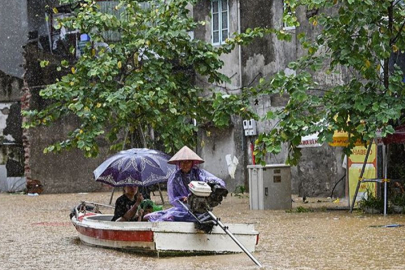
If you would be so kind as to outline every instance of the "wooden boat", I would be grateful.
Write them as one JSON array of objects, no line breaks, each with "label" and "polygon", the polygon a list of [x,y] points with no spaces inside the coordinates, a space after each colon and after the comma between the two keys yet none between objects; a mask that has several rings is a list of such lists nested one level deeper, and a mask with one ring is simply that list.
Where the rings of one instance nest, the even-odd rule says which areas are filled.
[{"label": "wooden boat", "polygon": [[[195,224],[191,222],[111,222],[112,215],[86,212],[73,216],[71,220],[77,231],[82,242],[92,245],[152,254],[159,256],[176,255],[218,254],[235,253],[244,252],[227,233],[223,229],[215,225],[211,233],[206,233],[195,228]],[[254,228],[253,224],[225,224],[227,227],[248,252],[254,252],[259,239],[259,234]]]}]

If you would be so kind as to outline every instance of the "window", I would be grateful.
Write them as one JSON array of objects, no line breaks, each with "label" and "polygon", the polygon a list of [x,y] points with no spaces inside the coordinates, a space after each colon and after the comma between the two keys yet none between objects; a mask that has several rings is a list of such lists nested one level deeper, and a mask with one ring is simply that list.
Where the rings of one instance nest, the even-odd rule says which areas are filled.
[{"label": "window", "polygon": [[[119,19],[124,19],[126,18],[122,16],[128,16],[124,14],[124,12],[125,8],[121,7],[121,8],[117,10],[115,6],[118,6],[120,2],[118,1],[102,0],[98,0],[98,4],[100,7],[100,12],[103,13],[113,15]],[[103,37],[106,42],[112,42],[119,41],[121,38],[121,34],[117,31],[108,30],[103,32]],[[150,10],[151,8],[151,2],[138,2],[139,6],[144,10]]]},{"label": "window", "polygon": [[[119,18],[120,17],[122,12],[123,12],[123,9],[117,10],[114,8],[120,3],[116,1],[99,1],[98,3],[100,7],[100,12],[107,14],[113,15]],[[110,42],[118,41],[122,38],[121,37],[120,33],[117,31],[107,30],[109,31],[104,31],[102,35],[105,41]]]},{"label": "window", "polygon": [[292,21],[295,21],[295,13],[287,3],[283,1],[283,29],[287,30],[291,29],[295,29],[295,27],[292,23]]},{"label": "window", "polygon": [[228,0],[211,0],[211,14],[212,18],[211,20],[212,40],[212,44],[217,45],[223,44],[228,37],[229,33],[229,11]]}]

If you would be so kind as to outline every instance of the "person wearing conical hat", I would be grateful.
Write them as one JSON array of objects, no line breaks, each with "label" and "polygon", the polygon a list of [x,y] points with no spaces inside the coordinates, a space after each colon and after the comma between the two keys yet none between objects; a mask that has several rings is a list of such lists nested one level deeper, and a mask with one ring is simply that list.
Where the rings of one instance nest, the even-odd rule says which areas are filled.
[{"label": "person wearing conical hat", "polygon": [[169,200],[172,205],[177,207],[181,207],[181,204],[177,201],[180,200],[186,203],[188,196],[190,193],[188,185],[191,181],[195,181],[214,182],[221,185],[222,187],[226,187],[224,181],[205,170],[195,166],[204,162],[204,160],[188,147],[185,146],[177,152],[168,162],[168,163],[177,165],[179,169],[170,176],[168,180],[167,189]]},{"label": "person wearing conical hat", "polygon": [[147,215],[148,220],[152,222],[161,221],[188,221],[192,222],[196,220],[179,202],[179,200],[186,203],[190,193],[188,185],[191,181],[215,182],[225,188],[225,182],[221,179],[203,169],[199,169],[197,165],[205,161],[196,154],[196,153],[186,146],[185,146],[177,152],[168,162],[168,163],[177,165],[178,169],[169,177],[167,185],[167,191],[169,200],[173,207],[169,209],[152,213]]},{"label": "person wearing conical hat", "polygon": [[204,160],[201,158],[193,151],[188,147],[187,146],[183,146],[168,162],[170,164],[179,164],[179,162],[184,161],[192,161],[196,164],[199,164],[204,163]]}]

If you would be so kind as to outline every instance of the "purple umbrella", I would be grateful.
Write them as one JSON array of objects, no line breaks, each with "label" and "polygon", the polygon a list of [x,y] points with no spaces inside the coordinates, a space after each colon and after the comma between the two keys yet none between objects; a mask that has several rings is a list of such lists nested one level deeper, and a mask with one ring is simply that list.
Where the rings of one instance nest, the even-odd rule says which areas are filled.
[{"label": "purple umbrella", "polygon": [[170,156],[160,151],[143,148],[132,148],[134,149],[124,150],[111,157],[106,160],[93,171],[94,176],[96,181],[105,183],[114,187],[127,186],[125,185],[147,186],[166,181],[176,168],[175,166],[167,163],[170,158]]}]

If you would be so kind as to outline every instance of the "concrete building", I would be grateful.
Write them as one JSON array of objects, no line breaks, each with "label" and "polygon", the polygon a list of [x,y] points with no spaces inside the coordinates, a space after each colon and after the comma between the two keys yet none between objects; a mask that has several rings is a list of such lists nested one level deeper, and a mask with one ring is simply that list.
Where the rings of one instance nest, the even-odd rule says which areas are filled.
[{"label": "concrete building", "polygon": [[[38,95],[39,91],[46,85],[53,82],[57,75],[54,71],[55,65],[68,55],[64,50],[63,44],[57,42],[57,33],[52,32],[51,8],[59,5],[59,1],[51,0],[11,1],[1,0],[0,19],[0,36],[2,40],[0,44],[0,164],[0,192],[14,192],[28,189],[28,192],[45,192],[49,193],[70,192],[85,192],[103,190],[102,185],[94,182],[92,172],[104,159],[106,154],[102,155],[97,159],[86,159],[80,151],[65,152],[59,155],[55,154],[43,154],[43,148],[60,138],[60,135],[66,133],[75,123],[73,119],[67,119],[62,123],[57,123],[46,129],[44,127],[26,130],[22,130],[21,125],[24,120],[21,116],[21,109],[31,108],[29,109],[39,108],[44,102]],[[50,60],[50,67],[45,69],[40,68],[38,59]],[[62,6],[61,12],[65,11]]]},{"label": "concrete building", "polygon": [[[284,7],[283,0],[215,0],[211,1],[199,1],[193,10],[195,19],[208,21],[205,27],[195,31],[195,38],[203,39],[219,47],[226,38],[236,32],[242,32],[249,28],[262,27],[283,28],[291,33],[293,37],[291,42],[281,42],[274,35],[255,41],[249,46],[239,47],[230,54],[223,57],[225,64],[222,72],[232,78],[232,85],[220,85],[217,89],[226,89],[235,93],[243,91],[243,87],[255,86],[261,78],[267,78],[279,71],[292,72],[287,67],[288,63],[297,59],[302,53],[296,37],[302,31],[312,36],[316,34],[307,21],[312,11],[300,10],[297,15],[301,23],[300,30],[283,24],[282,18]],[[267,122],[257,122],[255,136],[245,136],[243,126],[243,119],[234,118],[232,127],[226,130],[200,130],[200,153],[206,161],[205,167],[215,174],[227,180],[228,187],[232,191],[239,186],[247,186],[248,174],[247,165],[253,164],[252,151],[252,144],[259,133],[271,131],[275,123]],[[291,168],[292,172],[292,192],[304,196],[330,196],[336,182],[346,174],[342,166],[342,153],[341,149],[325,146],[317,148],[302,149],[303,156],[299,164]],[[273,96],[262,96],[258,99],[251,100],[251,106],[259,116],[263,116],[269,111],[284,105],[289,97]],[[266,159],[268,164],[281,164],[286,162],[286,150],[284,149],[278,156],[270,156]],[[320,81],[324,82],[325,86],[336,83],[343,78],[327,77],[322,73],[316,75]],[[226,166],[233,161],[235,156],[238,161],[233,178],[229,173]],[[335,189],[334,196],[344,196],[344,180]]]},{"label": "concrete building", "polygon": [[21,116],[20,115],[21,108],[20,103],[21,91],[23,84],[22,76],[23,74],[23,62],[22,47],[27,39],[28,28],[27,15],[27,8],[18,1],[2,1],[2,7],[0,10],[0,35],[2,42],[0,42],[0,191],[19,191],[25,188],[24,167],[24,153],[22,143]]},{"label": "concrete building", "polygon": [[[65,119],[63,123],[58,123],[46,128],[42,127],[23,131],[19,128],[24,120],[20,116],[21,108],[40,108],[44,101],[38,97],[39,90],[62,74],[55,73],[54,68],[60,60],[69,57],[64,48],[62,41],[58,39],[59,33],[53,31],[51,13],[51,8],[60,4],[55,0],[42,0],[18,1],[0,0],[2,7],[0,11],[0,37],[4,41],[0,45],[0,124],[0,138],[13,138],[13,140],[2,140],[0,162],[0,191],[9,191],[11,181],[10,177],[20,177],[35,186],[40,183],[44,192],[51,193],[66,192],[86,192],[99,190],[103,188],[100,184],[94,182],[92,172],[108,154],[105,145],[98,159],[86,159],[80,151],[64,152],[60,154],[43,154],[44,147],[54,142],[75,125],[74,119]],[[280,42],[274,35],[255,41],[249,46],[236,48],[232,53],[221,58],[226,63],[222,71],[232,79],[231,85],[217,85],[218,89],[225,89],[233,93],[241,93],[245,87],[257,84],[260,78],[266,78],[281,70],[288,72],[287,64],[302,54],[295,38],[299,31],[312,32],[311,26],[305,23],[309,13],[302,9],[298,15],[303,24],[299,30],[283,25],[282,18],[284,4],[282,0],[200,0],[193,9],[194,19],[210,22],[193,32],[195,38],[205,40],[218,47],[233,33],[256,27],[282,27],[293,34],[292,42]],[[234,116],[231,128],[225,129],[201,128],[199,132],[199,140],[197,151],[205,161],[203,167],[226,181],[228,188],[231,192],[241,187],[248,187],[248,173],[247,166],[253,163],[252,145],[258,133],[269,131],[275,123],[265,122],[257,122],[255,133],[245,137],[244,120]],[[334,184],[344,173],[340,149],[324,146],[319,148],[303,149],[303,157],[298,166],[292,168],[292,192],[308,196],[329,196]],[[270,110],[284,105],[288,97],[270,96],[263,96],[251,101],[252,107],[261,116]],[[276,156],[268,156],[267,164],[285,163],[286,151]],[[64,42],[77,42],[76,32],[69,33]],[[38,59],[48,60],[51,64],[46,68],[40,68]],[[332,84],[343,78],[321,78],[327,84]],[[344,189],[344,184],[336,190],[335,195],[342,196]],[[68,9],[60,8],[60,12],[68,12]],[[5,145],[13,142],[13,146]]]}]

